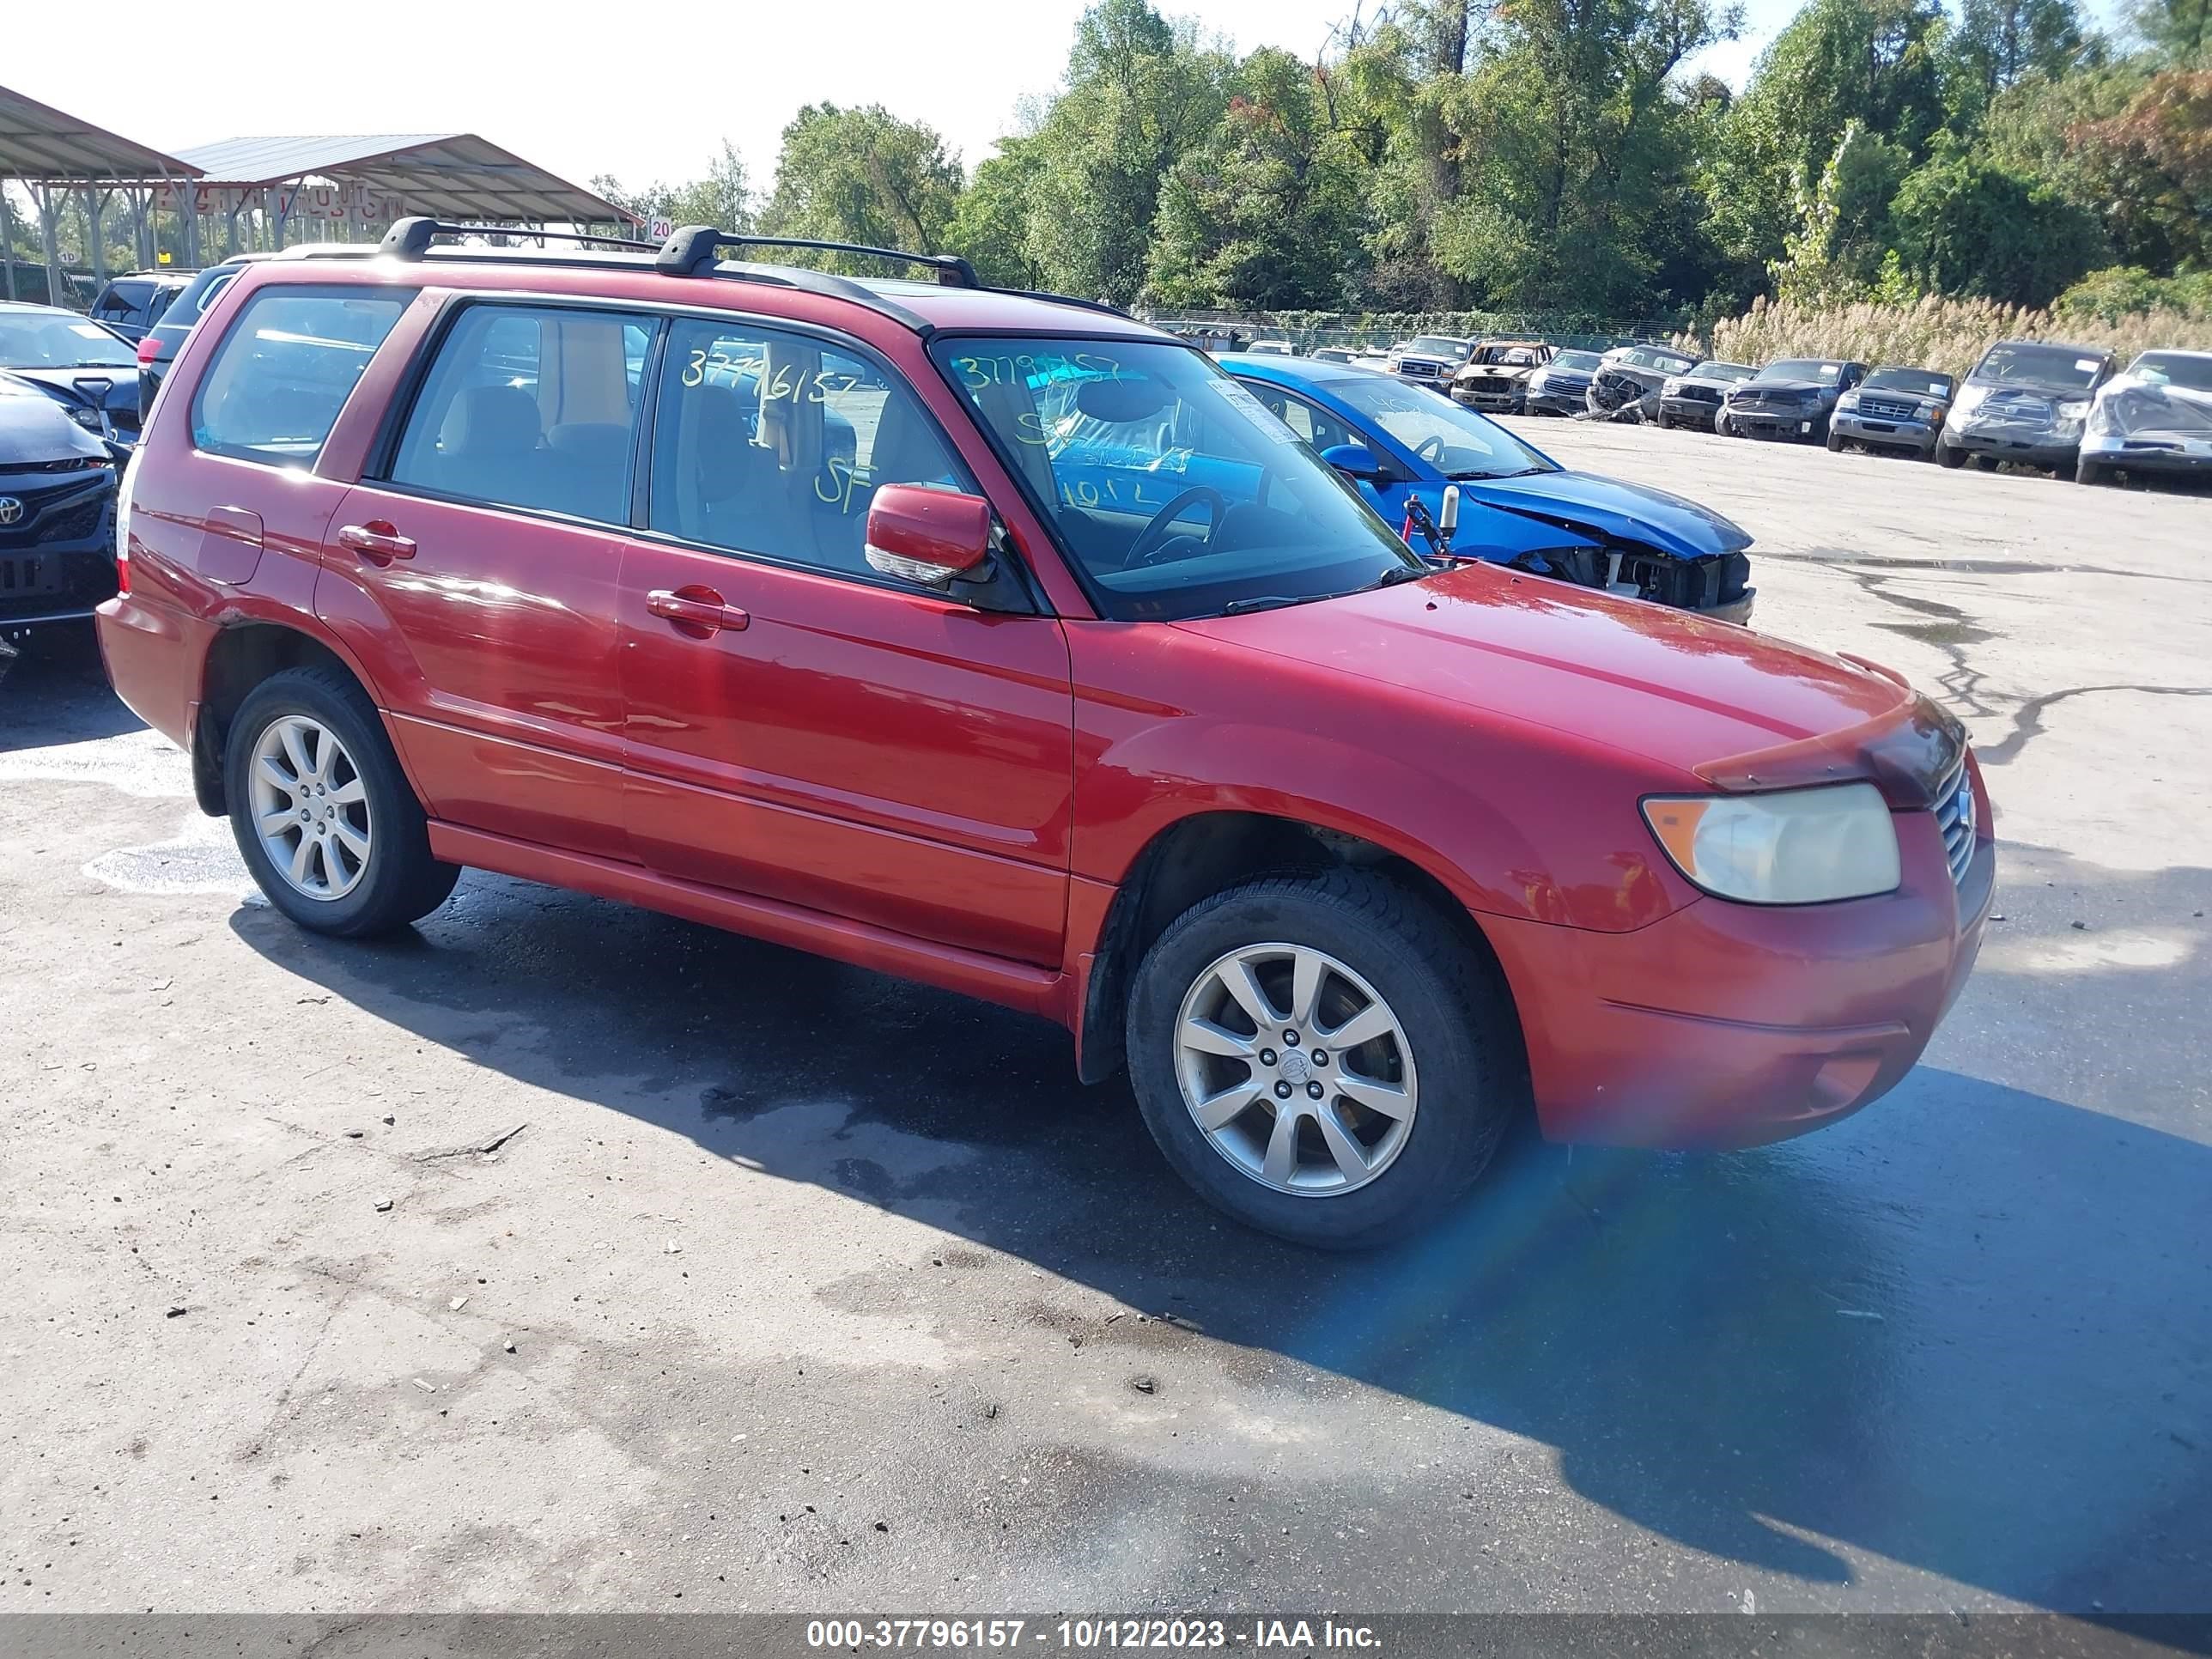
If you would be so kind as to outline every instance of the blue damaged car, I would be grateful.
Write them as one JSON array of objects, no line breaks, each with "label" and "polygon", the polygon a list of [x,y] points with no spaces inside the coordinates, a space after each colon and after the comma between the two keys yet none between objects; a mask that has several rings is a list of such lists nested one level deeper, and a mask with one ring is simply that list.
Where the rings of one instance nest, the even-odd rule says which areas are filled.
[{"label": "blue damaged car", "polygon": [[[1755,595],[1746,551],[1753,538],[1727,518],[1670,493],[1566,468],[1480,413],[1373,370],[1309,360],[1224,353],[1220,365],[1357,487],[1363,497],[1419,551],[1472,557],[1737,623],[1748,621]],[[1457,520],[1446,546],[1436,523],[1444,516],[1444,491],[1457,487]]]}]

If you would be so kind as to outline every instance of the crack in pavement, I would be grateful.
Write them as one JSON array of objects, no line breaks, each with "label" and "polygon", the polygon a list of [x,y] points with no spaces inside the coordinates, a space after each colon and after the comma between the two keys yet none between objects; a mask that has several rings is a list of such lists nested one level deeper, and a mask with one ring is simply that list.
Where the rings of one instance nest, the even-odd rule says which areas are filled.
[{"label": "crack in pavement", "polygon": [[1984,768],[2005,765],[2018,756],[2032,738],[2041,732],[2041,715],[2053,704],[2081,695],[2110,692],[2131,692],[2154,696],[2212,696],[2212,687],[2166,686],[2131,684],[2112,684],[2067,688],[2027,700],[2012,715],[2013,731],[1997,744],[1976,749],[1976,756]]}]

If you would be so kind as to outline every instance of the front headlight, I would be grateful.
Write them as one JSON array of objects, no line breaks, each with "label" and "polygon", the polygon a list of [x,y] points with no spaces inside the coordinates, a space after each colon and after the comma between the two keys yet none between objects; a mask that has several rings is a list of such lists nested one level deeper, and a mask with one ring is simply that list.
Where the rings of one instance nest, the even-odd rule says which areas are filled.
[{"label": "front headlight", "polygon": [[1682,383],[1679,378],[1668,378],[1662,381],[1662,395],[1670,397],[1679,395]]},{"label": "front headlight", "polygon": [[1990,394],[1990,386],[1969,384],[1959,389],[1952,405],[1952,414],[1961,419],[1968,418],[1974,415]]},{"label": "front headlight", "polygon": [[1759,794],[1649,798],[1642,805],[1648,823],[1669,859],[1687,879],[1711,894],[1744,902],[1776,905],[1820,902],[1887,893],[1898,886],[1901,873],[1898,845],[1889,809],[1873,784],[1859,782]]},{"label": "front headlight", "polygon": [[2063,422],[2077,422],[2082,420],[2087,414],[2091,406],[2088,400],[2073,400],[2062,403],[2057,405],[2057,416]]},{"label": "front headlight", "polygon": [[1856,410],[1858,405],[1859,398],[1857,392],[1853,390],[1845,392],[1838,396],[1835,407],[1838,411],[1845,412]]},{"label": "front headlight", "polygon": [[85,404],[70,404],[66,410],[70,418],[82,427],[96,434],[103,433],[104,428],[101,413],[98,409]]}]

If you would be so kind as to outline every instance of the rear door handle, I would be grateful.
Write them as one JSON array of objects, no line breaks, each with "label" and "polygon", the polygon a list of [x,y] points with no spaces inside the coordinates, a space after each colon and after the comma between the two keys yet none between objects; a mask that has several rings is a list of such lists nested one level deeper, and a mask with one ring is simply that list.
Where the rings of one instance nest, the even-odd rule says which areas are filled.
[{"label": "rear door handle", "polygon": [[648,611],[687,629],[696,629],[708,635],[722,630],[742,631],[750,625],[750,615],[743,609],[726,604],[720,593],[709,587],[689,586],[677,590],[651,590],[646,598]]},{"label": "rear door handle", "polygon": [[416,542],[398,533],[394,526],[382,520],[373,520],[363,525],[349,525],[340,527],[337,538],[340,544],[359,554],[366,562],[380,566],[396,560],[412,558],[416,551]]}]

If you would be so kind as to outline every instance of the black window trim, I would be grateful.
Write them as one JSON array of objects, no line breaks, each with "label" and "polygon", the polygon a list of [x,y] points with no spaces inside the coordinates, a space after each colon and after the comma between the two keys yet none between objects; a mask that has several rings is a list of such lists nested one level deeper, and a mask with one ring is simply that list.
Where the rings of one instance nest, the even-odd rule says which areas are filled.
[{"label": "black window trim", "polygon": [[[186,421],[186,440],[195,453],[264,466],[276,471],[301,471],[315,475],[331,436],[364,379],[389,343],[421,290],[417,288],[370,282],[336,283],[268,284],[251,295],[229,319],[220,339],[207,357],[192,388]],[[374,349],[312,458],[279,460],[236,447],[204,444],[200,440],[200,417],[207,387],[239,330],[265,295],[356,299],[388,296],[399,301],[399,311]]]}]

